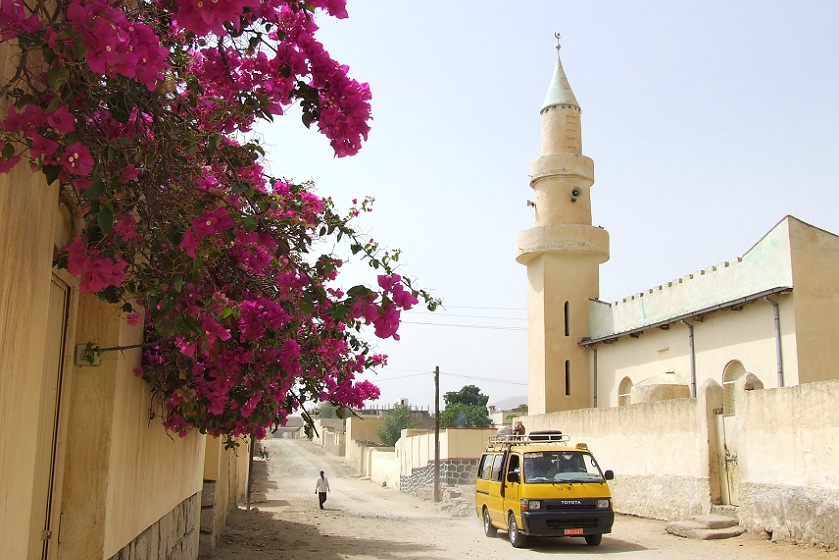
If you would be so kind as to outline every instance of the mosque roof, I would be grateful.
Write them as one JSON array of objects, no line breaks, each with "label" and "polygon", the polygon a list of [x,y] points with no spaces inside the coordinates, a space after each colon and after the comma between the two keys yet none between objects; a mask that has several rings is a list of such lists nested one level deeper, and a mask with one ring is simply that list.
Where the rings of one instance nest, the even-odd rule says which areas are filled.
[{"label": "mosque roof", "polygon": [[579,110],[581,109],[571,88],[564,71],[559,53],[560,49],[559,38],[559,34],[557,34],[557,61],[556,68],[543,104],[540,113],[552,107],[573,107]]}]

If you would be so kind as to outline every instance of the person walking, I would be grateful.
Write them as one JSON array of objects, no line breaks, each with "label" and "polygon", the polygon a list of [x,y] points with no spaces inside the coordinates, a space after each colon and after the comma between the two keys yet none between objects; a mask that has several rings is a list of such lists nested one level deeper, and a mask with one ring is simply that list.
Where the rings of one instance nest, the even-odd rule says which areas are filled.
[{"label": "person walking", "polygon": [[319,505],[320,509],[324,509],[324,504],[327,499],[327,494],[330,490],[328,479],[325,476],[324,471],[320,471],[320,477],[317,479],[316,484],[315,492],[319,498]]}]

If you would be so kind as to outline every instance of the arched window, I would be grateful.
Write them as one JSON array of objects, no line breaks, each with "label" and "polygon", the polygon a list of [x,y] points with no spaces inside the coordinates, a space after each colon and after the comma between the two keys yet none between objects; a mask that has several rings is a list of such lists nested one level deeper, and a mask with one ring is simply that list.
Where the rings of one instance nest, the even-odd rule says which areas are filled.
[{"label": "arched window", "polygon": [[570,382],[571,378],[570,371],[570,360],[565,360],[565,396],[571,396]]},{"label": "arched window", "polygon": [[733,416],[735,413],[735,387],[737,382],[746,372],[745,368],[741,362],[735,360],[729,363],[725,368],[722,381],[723,393],[723,416]]},{"label": "arched window", "polygon": [[567,300],[564,305],[564,334],[566,337],[570,335],[570,305]]},{"label": "arched window", "polygon": [[619,385],[618,394],[618,406],[627,406],[631,404],[631,391],[633,384],[629,377],[624,377],[621,381]]}]

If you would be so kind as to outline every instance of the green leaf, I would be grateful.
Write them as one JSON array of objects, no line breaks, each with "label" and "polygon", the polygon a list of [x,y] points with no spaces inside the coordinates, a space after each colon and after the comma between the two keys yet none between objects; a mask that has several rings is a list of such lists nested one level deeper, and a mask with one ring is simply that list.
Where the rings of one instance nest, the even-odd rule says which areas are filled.
[{"label": "green leaf", "polygon": [[97,222],[99,226],[103,233],[107,234],[111,230],[113,226],[114,218],[113,212],[109,205],[106,205],[101,208],[97,217]]},{"label": "green leaf", "polygon": [[359,244],[353,244],[349,247],[351,251],[354,255],[358,253],[362,250],[362,246]]},{"label": "green leaf", "polygon": [[62,170],[62,166],[52,165],[42,165],[42,171],[46,179],[48,184],[51,184],[57,180]]},{"label": "green leaf", "polygon": [[309,129],[311,125],[314,120],[314,116],[308,112],[304,110],[302,117],[302,121],[304,125]]},{"label": "green leaf", "polygon": [[105,185],[101,178],[98,174],[94,174],[92,178],[92,183],[91,187],[84,191],[83,195],[86,199],[91,200],[97,199],[104,194],[105,190]]},{"label": "green leaf", "polygon": [[47,82],[49,86],[53,91],[57,91],[68,82],[69,74],[70,74],[69,70],[66,66],[60,65],[62,66],[54,66],[47,71]]},{"label": "green leaf", "polygon": [[13,144],[6,144],[3,149],[0,153],[4,159],[9,160],[13,158],[16,150]]}]

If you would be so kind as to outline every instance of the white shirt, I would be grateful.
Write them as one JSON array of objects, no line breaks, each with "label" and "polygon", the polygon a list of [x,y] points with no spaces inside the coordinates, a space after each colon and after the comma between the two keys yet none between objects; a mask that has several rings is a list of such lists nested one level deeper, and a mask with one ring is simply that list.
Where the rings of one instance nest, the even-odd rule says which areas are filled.
[{"label": "white shirt", "polygon": [[316,483],[316,492],[326,492],[330,489],[328,480],[325,476],[322,478],[318,476]]}]

